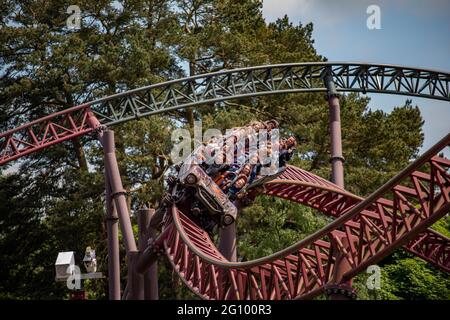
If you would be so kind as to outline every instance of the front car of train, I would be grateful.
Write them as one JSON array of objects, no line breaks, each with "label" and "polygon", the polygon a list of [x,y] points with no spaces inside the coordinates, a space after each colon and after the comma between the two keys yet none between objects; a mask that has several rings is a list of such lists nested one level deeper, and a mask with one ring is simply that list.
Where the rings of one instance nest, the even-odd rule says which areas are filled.
[{"label": "front car of train", "polygon": [[246,126],[233,128],[227,131],[225,135],[210,139],[199,146],[181,163],[174,166],[174,174],[167,179],[169,189],[157,211],[160,216],[174,203],[185,212],[207,232],[212,232],[215,227],[225,227],[231,224],[237,219],[238,209],[251,203],[253,199],[250,193],[257,188],[263,188],[265,183],[278,177],[286,169],[286,164],[291,158],[296,145],[296,140],[293,136],[283,139],[279,138],[278,122],[274,120],[264,122],[254,121]]}]

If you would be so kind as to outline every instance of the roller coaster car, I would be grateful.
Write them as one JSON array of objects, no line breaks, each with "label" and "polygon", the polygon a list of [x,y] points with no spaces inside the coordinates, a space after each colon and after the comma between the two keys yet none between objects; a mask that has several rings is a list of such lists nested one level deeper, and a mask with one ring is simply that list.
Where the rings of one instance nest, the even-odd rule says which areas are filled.
[{"label": "roller coaster car", "polygon": [[193,189],[195,198],[200,201],[203,206],[205,207],[210,216],[220,216],[220,224],[223,226],[227,226],[231,224],[236,220],[237,214],[237,208],[210,177],[205,172],[198,164],[191,164],[188,162],[183,164],[179,171],[178,178],[179,184],[174,190],[174,198],[179,198],[179,188]]}]

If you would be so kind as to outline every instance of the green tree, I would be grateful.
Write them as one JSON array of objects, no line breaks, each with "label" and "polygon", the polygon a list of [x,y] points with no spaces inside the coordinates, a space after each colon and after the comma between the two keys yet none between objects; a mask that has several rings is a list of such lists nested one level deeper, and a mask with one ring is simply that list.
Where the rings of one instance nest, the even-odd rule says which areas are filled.
[{"label": "green tree", "polygon": [[[166,1],[102,1],[98,2],[78,1],[82,16],[81,30],[69,30],[66,25],[66,8],[74,2],[64,1],[3,1],[0,35],[0,60],[2,65],[0,81],[2,88],[0,93],[1,127],[2,131],[29,120],[121,90],[130,89],[180,75],[180,69],[176,64],[170,48],[166,43],[175,20]],[[28,240],[34,244],[28,247],[26,241],[11,245],[15,234],[8,230],[3,231],[2,253],[21,248],[25,249],[24,255],[10,255],[12,265],[23,266],[22,273],[32,273],[38,282],[47,284],[40,290],[30,290],[41,285],[5,276],[10,286],[2,292],[11,296],[20,296],[31,298],[63,297],[64,286],[54,283],[53,267],[49,267],[54,261],[59,250],[76,250],[80,259],[83,254],[85,245],[92,245],[97,249],[101,271],[106,272],[106,243],[104,223],[102,166],[99,162],[98,143],[93,142],[91,137],[83,137],[61,144],[21,161],[17,174],[6,178],[11,183],[18,179],[25,182],[15,190],[28,190],[16,194],[17,201],[7,197],[5,206],[16,208],[9,217],[3,209],[1,219],[9,219],[12,229],[19,228],[24,235],[28,234],[34,236]],[[124,160],[121,165],[127,191],[144,181],[157,180],[155,172],[160,176],[167,164],[160,161],[157,155],[163,155],[154,144],[148,144],[154,147],[145,163],[150,165],[149,175],[142,177],[142,171],[133,167],[134,156],[129,164]],[[123,143],[123,137],[134,137],[131,125],[125,135],[124,126],[117,129],[117,146],[122,156],[129,143]],[[96,297],[105,297],[105,281],[94,286],[91,293]],[[26,210],[33,224],[24,222],[16,212]],[[28,294],[17,293],[13,284],[27,286]],[[33,257],[32,264],[23,264],[23,257]],[[157,123],[154,119],[144,127],[154,129]],[[23,203],[31,203],[34,207],[21,209]],[[170,132],[170,128],[165,127],[160,133]],[[35,230],[44,230],[43,236]]]}]

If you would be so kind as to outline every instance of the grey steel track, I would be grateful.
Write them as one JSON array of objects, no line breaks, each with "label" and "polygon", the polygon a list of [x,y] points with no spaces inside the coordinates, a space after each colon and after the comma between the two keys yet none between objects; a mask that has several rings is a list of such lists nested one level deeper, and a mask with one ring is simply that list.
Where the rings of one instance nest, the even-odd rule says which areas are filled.
[{"label": "grey steel track", "polygon": [[380,93],[413,96],[439,100],[450,101],[450,73],[440,71],[392,65],[343,62],[315,62],[311,63],[300,63],[269,65],[227,70],[164,82],[120,93],[87,103],[101,123],[108,126],[147,116],[204,104],[220,102],[228,100],[276,94],[308,92],[328,92],[324,82],[328,76],[334,81],[337,92]]}]

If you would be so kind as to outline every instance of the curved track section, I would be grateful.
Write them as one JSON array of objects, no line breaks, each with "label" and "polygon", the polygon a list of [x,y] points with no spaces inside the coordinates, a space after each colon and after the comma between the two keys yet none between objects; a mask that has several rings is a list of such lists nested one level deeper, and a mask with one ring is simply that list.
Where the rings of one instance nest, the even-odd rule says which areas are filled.
[{"label": "curved track section", "polygon": [[[432,242],[425,247],[419,244],[439,234],[431,232],[422,233],[433,223],[450,211],[450,161],[436,155],[450,143],[450,134],[366,199],[355,204],[354,199],[344,201],[350,197],[345,191],[324,180],[304,171],[290,167],[283,178],[271,183],[266,193],[306,204],[312,207],[325,208],[339,217],[326,227],[293,245],[267,257],[246,262],[229,262],[219,252],[207,234],[175,207],[172,208],[172,217],[166,220],[166,227],[173,225],[164,243],[166,253],[175,270],[188,287],[202,298],[209,299],[291,299],[310,298],[323,292],[326,286],[331,281],[335,263],[335,250],[339,252],[351,266],[351,270],[344,275],[344,279],[350,279],[370,265],[377,262],[398,248],[405,245],[427,256],[439,255],[438,261],[444,269],[449,270],[449,251],[448,242],[442,246]],[[285,183],[284,178],[297,183]],[[315,194],[311,195],[311,189],[316,189]],[[438,241],[448,241],[441,237]]]},{"label": "curved track section", "polygon": [[136,119],[141,117],[159,114],[169,111],[203,104],[219,102],[234,99],[276,94],[310,92],[326,92],[325,79],[332,79],[338,92],[351,92],[396,94],[450,101],[450,74],[444,72],[400,66],[362,63],[316,62],[273,65],[227,70],[164,82],[110,96],[56,113],[0,134],[0,165],[49,146],[90,132],[96,128],[86,124],[85,120],[91,111],[102,125],[108,126]]},{"label": "curved track section", "polygon": [[[328,181],[315,175],[296,167],[288,166],[287,170],[281,175],[279,179],[271,181],[266,187],[265,194],[275,196],[302,204],[318,210],[327,215],[337,218],[354,207],[364,199],[347,191]],[[446,272],[450,272],[450,239],[431,229],[428,229],[423,232],[417,238],[402,247],[408,251],[418,256]],[[410,194],[417,191],[413,189],[405,189],[401,186],[397,186],[396,190],[401,193],[401,189]],[[368,228],[377,228],[369,223]],[[392,210],[391,203],[386,205]],[[430,183],[426,176],[422,178]],[[415,185],[419,186],[417,177]]]}]

